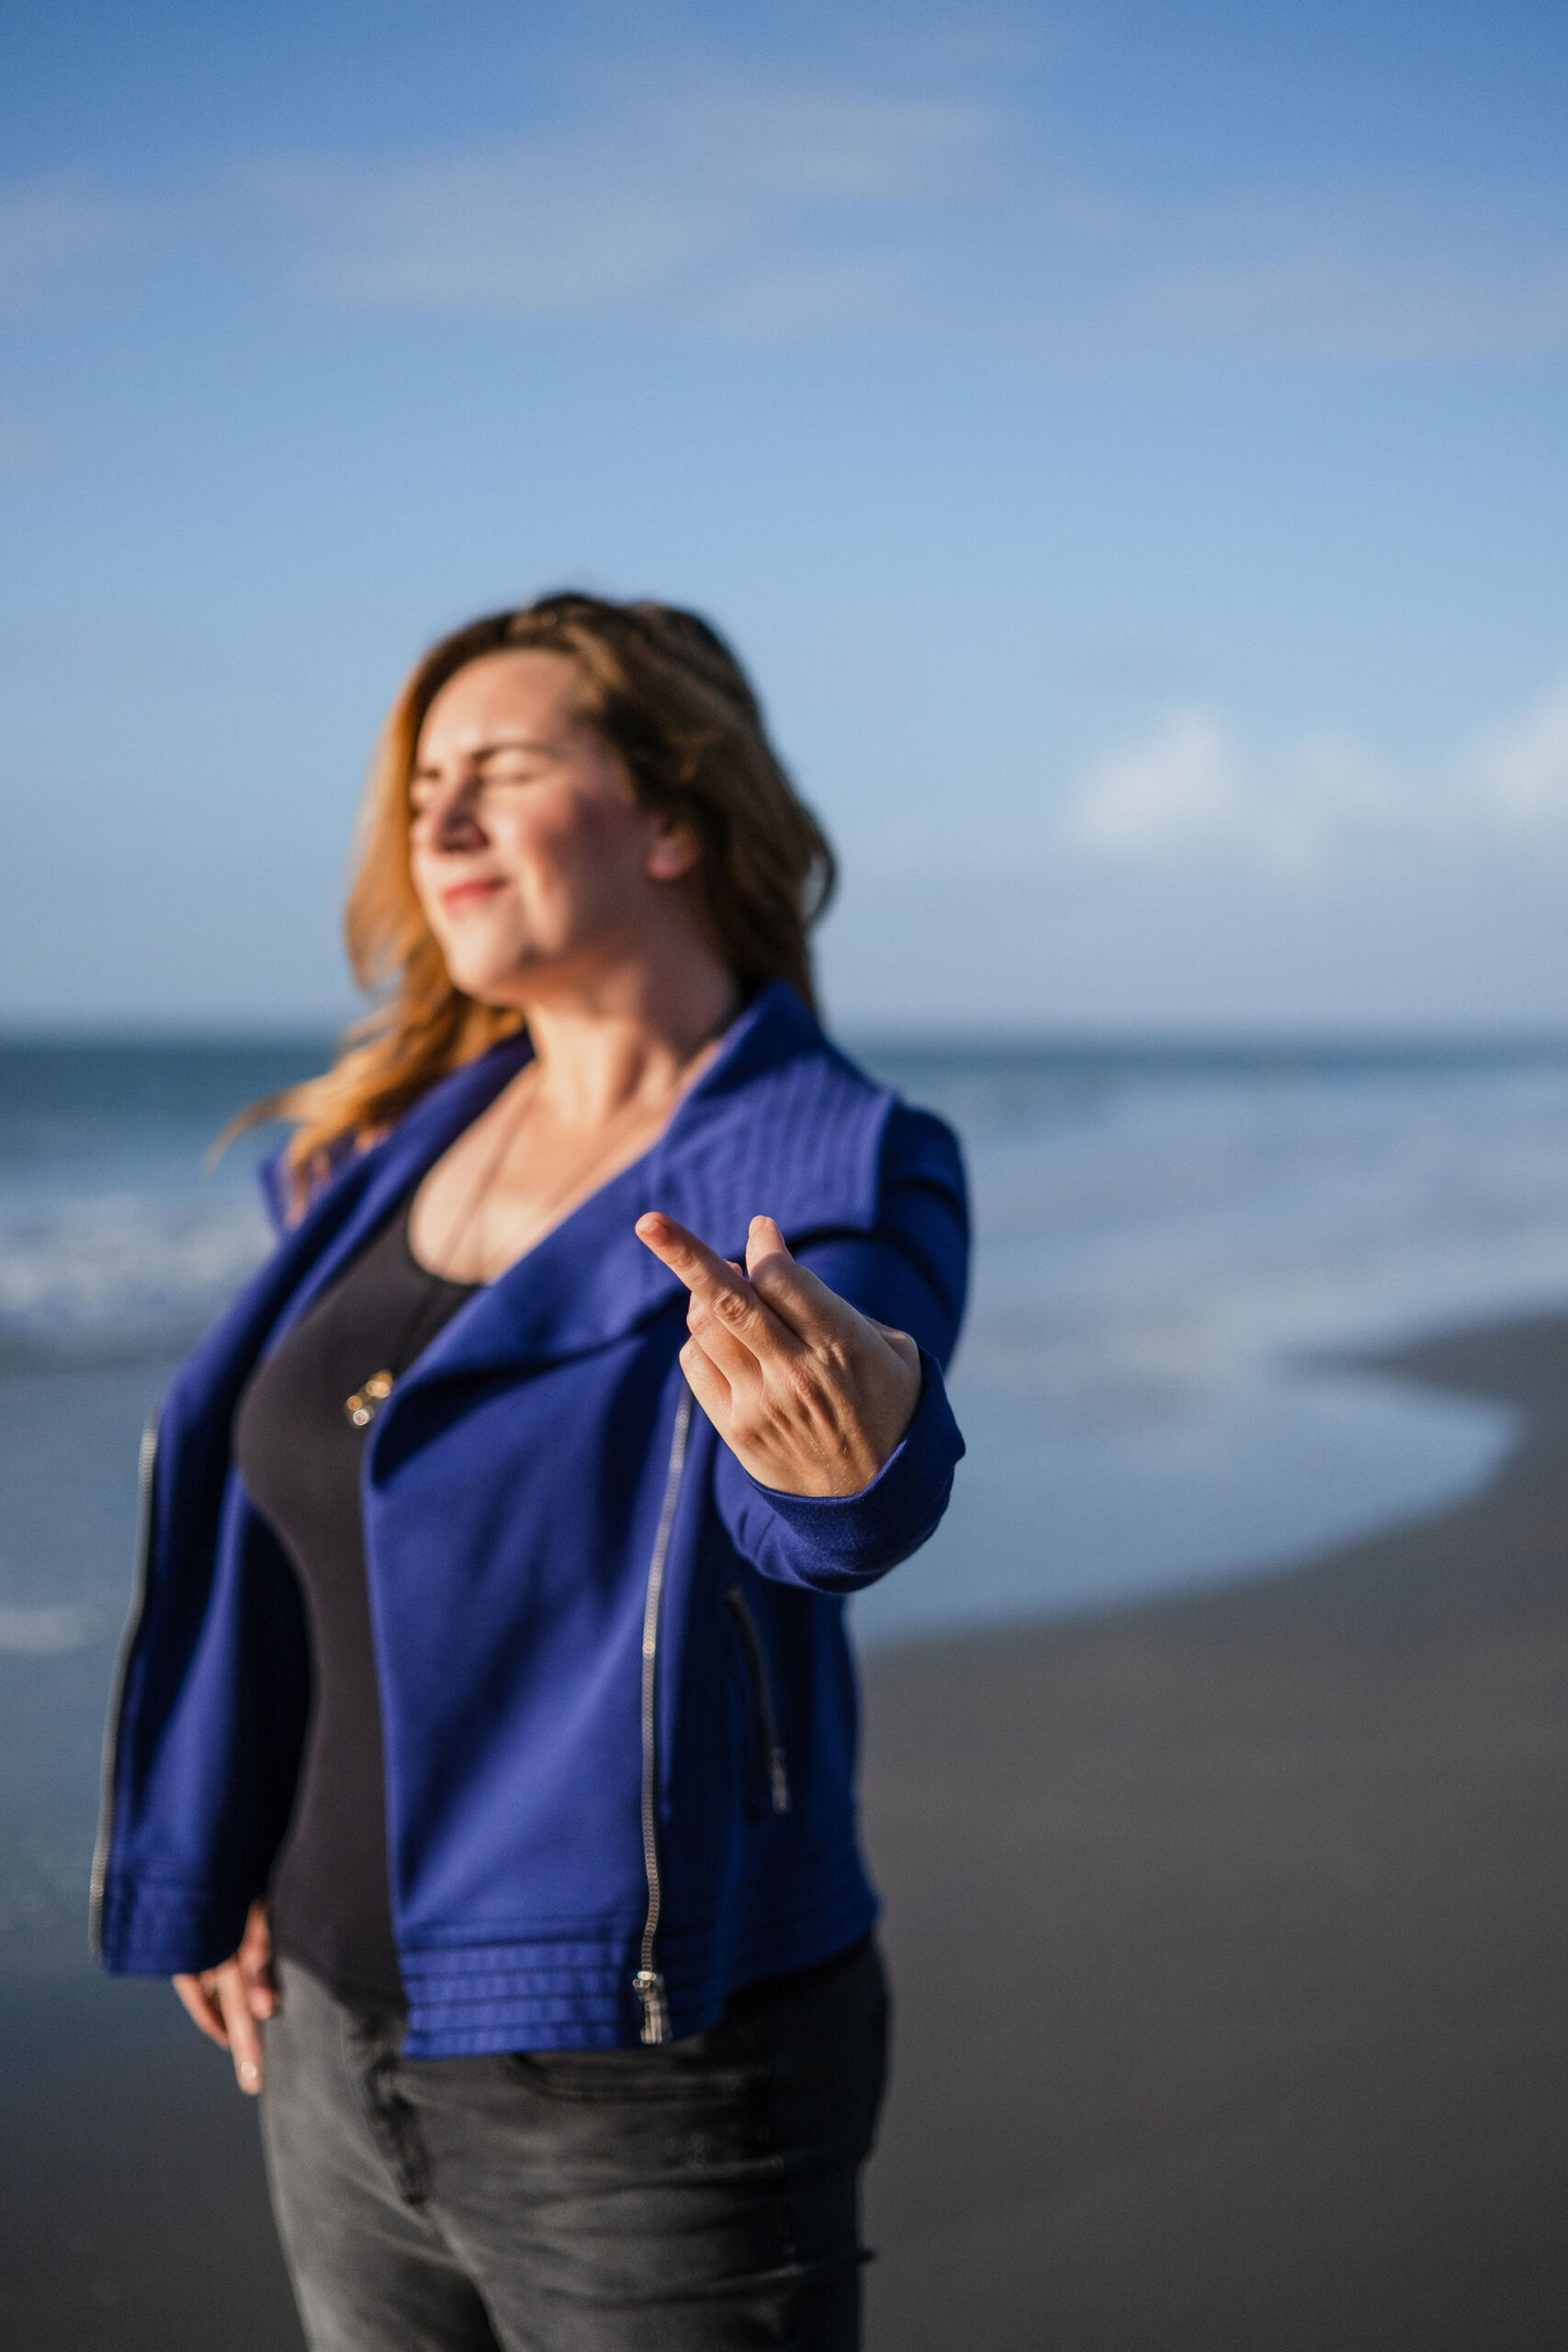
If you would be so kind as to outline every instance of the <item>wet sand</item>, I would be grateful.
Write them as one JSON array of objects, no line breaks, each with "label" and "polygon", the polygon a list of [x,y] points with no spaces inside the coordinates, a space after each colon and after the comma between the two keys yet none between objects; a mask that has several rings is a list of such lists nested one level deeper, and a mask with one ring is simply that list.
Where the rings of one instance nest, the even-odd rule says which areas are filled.
[{"label": "wet sand", "polygon": [[[1089,1620],[879,1656],[868,1672],[866,1810],[899,2001],[897,2084],[868,2196],[872,2352],[1559,2352],[1568,2327],[1568,1317],[1433,1340],[1388,1364],[1406,1376],[1517,1404],[1527,1416],[1519,1447],[1487,1491],[1461,1507],[1270,1577]],[[159,1988],[99,1983],[84,1974],[12,1990],[0,2022],[1,2341],[51,2352],[288,2352],[299,2344],[265,2211],[254,2115]]]},{"label": "wet sand", "polygon": [[1556,1318],[1431,1343],[1398,1362],[1413,1377],[1518,1403],[1530,1417],[1520,1450],[1473,1502],[1282,1577],[1105,1619],[879,1661],[873,1679],[870,1837],[886,1892],[901,2016],[897,2086],[871,2195],[873,2352],[1543,2352],[1568,2340],[1568,1323]]}]

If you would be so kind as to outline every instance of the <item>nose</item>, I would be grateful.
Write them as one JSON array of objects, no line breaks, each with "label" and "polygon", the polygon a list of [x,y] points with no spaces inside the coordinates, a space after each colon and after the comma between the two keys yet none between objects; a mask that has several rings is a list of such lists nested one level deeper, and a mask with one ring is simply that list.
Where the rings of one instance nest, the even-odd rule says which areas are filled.
[{"label": "nose", "polygon": [[440,779],[428,792],[411,827],[414,838],[423,848],[440,851],[461,851],[484,844],[487,837],[480,819],[481,777],[477,770],[461,770]]}]

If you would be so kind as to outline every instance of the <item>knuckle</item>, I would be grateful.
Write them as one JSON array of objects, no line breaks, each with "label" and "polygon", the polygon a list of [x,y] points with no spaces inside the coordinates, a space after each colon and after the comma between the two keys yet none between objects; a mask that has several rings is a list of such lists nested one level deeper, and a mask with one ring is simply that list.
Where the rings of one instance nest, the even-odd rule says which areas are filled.
[{"label": "knuckle", "polygon": [[819,1410],[821,1400],[821,1384],[815,1365],[808,1357],[788,1358],[780,1368],[779,1384],[783,1393],[781,1399],[794,1419],[814,1418]]}]

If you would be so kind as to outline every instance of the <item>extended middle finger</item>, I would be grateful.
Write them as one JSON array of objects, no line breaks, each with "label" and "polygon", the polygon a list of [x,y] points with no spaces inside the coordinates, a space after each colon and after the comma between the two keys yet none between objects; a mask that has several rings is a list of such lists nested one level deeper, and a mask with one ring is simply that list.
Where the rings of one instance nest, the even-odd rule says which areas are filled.
[{"label": "extended middle finger", "polygon": [[[727,1340],[753,1357],[792,1343],[795,1336],[737,1270],[688,1229],[662,1213],[652,1212],[638,1220],[636,1229],[639,1238],[686,1285],[699,1312],[698,1323],[710,1324],[716,1343]],[[704,1329],[703,1344],[708,1346],[708,1331]]]}]

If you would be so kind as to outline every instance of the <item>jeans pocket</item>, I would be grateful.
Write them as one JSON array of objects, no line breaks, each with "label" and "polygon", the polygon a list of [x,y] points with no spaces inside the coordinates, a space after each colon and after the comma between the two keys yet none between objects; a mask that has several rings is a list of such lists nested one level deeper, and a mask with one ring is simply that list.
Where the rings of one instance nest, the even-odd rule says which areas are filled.
[{"label": "jeans pocket", "polygon": [[721,2026],[685,2041],[654,2047],[509,2053],[500,2061],[509,2076],[542,2098],[567,2102],[638,2107],[663,2105],[713,2106],[745,2097],[756,2086],[761,2070],[739,2044],[739,2039]]}]

